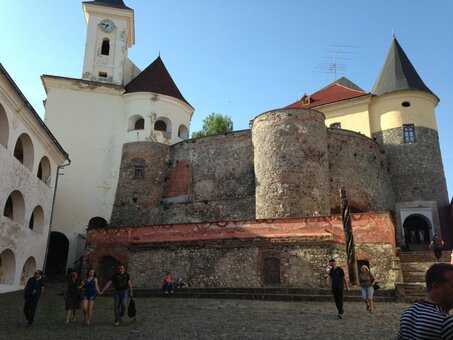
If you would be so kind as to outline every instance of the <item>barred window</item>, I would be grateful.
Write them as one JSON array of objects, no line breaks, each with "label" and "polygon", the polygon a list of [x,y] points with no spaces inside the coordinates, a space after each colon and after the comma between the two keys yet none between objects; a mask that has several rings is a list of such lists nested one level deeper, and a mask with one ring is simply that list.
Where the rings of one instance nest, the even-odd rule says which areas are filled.
[{"label": "barred window", "polygon": [[415,131],[414,124],[405,124],[406,125],[403,125],[404,143],[414,143],[415,141]]},{"label": "barred window", "polygon": [[136,165],[134,171],[134,178],[139,179],[145,178],[144,177],[144,166],[142,165]]}]

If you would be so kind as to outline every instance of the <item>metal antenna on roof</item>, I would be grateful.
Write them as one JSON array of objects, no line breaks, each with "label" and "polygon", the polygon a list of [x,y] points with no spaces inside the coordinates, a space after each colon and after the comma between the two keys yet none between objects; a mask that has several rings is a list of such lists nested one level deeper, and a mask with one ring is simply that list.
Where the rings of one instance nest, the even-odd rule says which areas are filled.
[{"label": "metal antenna on roof", "polygon": [[341,61],[349,60],[353,59],[349,56],[357,52],[352,51],[360,46],[351,45],[333,44],[329,45],[332,49],[324,51],[330,54],[322,57],[322,58],[331,60],[328,62],[324,62],[320,63],[317,67],[317,72],[324,73],[333,74],[334,78],[334,81],[336,81],[338,75],[344,75],[347,69],[347,64]]}]

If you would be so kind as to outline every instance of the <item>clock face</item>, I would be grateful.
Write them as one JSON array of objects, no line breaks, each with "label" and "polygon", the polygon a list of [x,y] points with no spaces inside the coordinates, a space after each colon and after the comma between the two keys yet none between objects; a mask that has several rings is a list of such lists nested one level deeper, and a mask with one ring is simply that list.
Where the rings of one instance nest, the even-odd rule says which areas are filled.
[{"label": "clock face", "polygon": [[107,33],[111,32],[114,28],[115,26],[114,22],[108,19],[104,19],[100,22],[100,26],[103,31]]}]

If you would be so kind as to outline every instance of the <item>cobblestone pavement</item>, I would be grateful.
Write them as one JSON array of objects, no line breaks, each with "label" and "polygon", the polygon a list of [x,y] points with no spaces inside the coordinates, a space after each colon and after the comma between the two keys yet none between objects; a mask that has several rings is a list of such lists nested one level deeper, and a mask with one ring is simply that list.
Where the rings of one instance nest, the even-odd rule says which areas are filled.
[{"label": "cobblestone pavement", "polygon": [[137,309],[136,321],[128,319],[118,327],[113,326],[113,299],[109,297],[98,297],[94,307],[94,316],[91,326],[87,327],[78,323],[64,324],[64,304],[63,297],[59,295],[64,286],[60,284],[47,285],[47,295],[40,301],[34,325],[27,329],[22,312],[23,302],[21,292],[0,294],[1,317],[0,322],[0,339],[12,340],[17,339],[77,339],[81,340],[92,339],[226,339],[364,339],[393,339],[398,328],[400,314],[409,305],[405,303],[377,303],[375,312],[371,314],[365,311],[365,303],[349,302],[345,303],[345,319],[337,319],[334,302],[292,302],[174,298],[140,298],[136,299]]}]

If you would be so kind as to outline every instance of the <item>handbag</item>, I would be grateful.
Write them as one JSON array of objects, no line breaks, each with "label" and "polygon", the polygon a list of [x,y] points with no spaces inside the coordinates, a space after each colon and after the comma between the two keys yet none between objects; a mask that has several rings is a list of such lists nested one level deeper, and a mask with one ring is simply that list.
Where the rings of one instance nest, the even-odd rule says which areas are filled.
[{"label": "handbag", "polygon": [[376,291],[380,289],[380,286],[376,283],[373,284],[374,291]]},{"label": "handbag", "polygon": [[131,298],[128,306],[128,315],[131,319],[132,318],[136,316],[136,308],[134,299]]}]

